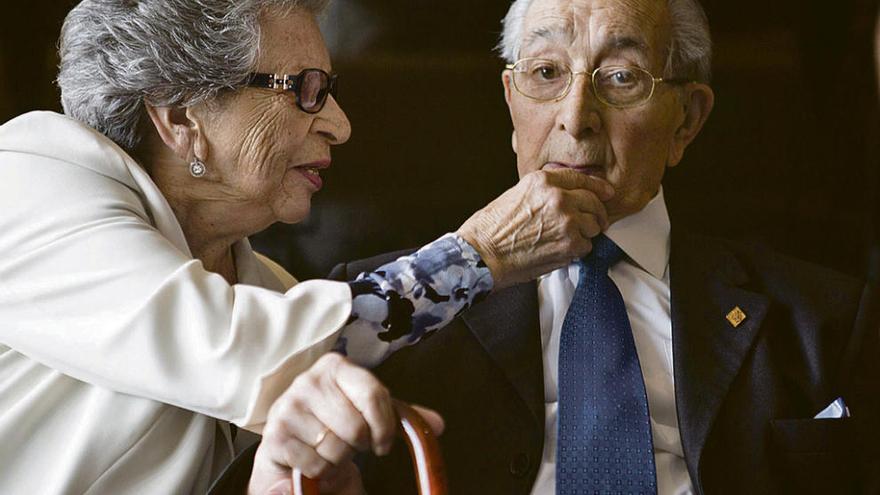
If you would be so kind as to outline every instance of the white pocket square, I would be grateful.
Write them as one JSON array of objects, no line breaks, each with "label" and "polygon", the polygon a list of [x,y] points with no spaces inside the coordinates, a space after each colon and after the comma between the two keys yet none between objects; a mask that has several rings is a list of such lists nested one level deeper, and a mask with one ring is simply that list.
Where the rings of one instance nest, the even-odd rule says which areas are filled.
[{"label": "white pocket square", "polygon": [[816,415],[813,419],[838,419],[850,417],[850,412],[842,397],[839,397],[823,410]]}]

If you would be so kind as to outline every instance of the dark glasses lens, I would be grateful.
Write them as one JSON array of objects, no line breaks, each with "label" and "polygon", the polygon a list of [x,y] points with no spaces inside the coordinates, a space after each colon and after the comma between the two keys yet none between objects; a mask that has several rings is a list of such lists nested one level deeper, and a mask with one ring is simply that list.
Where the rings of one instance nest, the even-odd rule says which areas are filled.
[{"label": "dark glasses lens", "polygon": [[322,110],[328,97],[331,93],[335,96],[335,88],[336,76],[331,76],[319,69],[307,69],[299,74],[297,93],[297,101],[300,108],[307,113],[316,113]]},{"label": "dark glasses lens", "polygon": [[313,68],[304,70],[296,75],[284,75],[264,73],[251,73],[245,82],[247,86],[251,87],[289,91],[295,93],[297,107],[303,111],[312,114],[320,112],[326,103],[327,98],[331,95],[336,97],[338,76],[335,74],[331,75],[320,69]]}]

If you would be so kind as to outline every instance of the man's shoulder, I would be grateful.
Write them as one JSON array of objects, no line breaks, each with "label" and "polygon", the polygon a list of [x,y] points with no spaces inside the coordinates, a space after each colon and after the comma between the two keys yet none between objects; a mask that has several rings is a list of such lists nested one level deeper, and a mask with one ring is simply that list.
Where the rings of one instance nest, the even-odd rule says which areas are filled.
[{"label": "man's shoulder", "polygon": [[336,280],[350,280],[356,277],[361,273],[372,271],[379,267],[395,260],[399,258],[413,253],[417,250],[412,248],[388,252],[367,258],[347,262],[336,265],[330,273],[329,278]]},{"label": "man's shoulder", "polygon": [[850,304],[857,303],[865,285],[865,281],[849,274],[783,253],[760,241],[746,241],[725,239],[697,234],[688,234],[687,242],[697,246],[701,246],[701,250],[722,254],[715,258],[722,260],[720,269],[735,273],[732,278],[745,276],[747,286],[776,300],[794,305],[809,305],[817,307],[832,307],[836,304],[846,303]]}]

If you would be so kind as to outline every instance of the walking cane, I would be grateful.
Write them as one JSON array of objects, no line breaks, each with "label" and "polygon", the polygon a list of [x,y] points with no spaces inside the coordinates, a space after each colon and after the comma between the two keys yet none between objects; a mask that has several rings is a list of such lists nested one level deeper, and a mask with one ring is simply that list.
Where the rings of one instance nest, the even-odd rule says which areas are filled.
[{"label": "walking cane", "polygon": [[[399,419],[398,435],[405,439],[412,458],[420,495],[447,495],[447,487],[444,464],[437,439],[426,422],[419,413],[405,403],[394,400],[393,405],[395,412]],[[319,495],[318,482],[303,476],[299,470],[295,468],[293,478],[293,495]]]}]

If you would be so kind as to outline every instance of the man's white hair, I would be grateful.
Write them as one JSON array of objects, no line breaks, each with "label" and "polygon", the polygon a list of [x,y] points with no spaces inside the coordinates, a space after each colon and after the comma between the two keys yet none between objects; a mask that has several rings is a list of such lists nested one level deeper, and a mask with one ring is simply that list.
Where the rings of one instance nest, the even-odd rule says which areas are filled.
[{"label": "man's white hair", "polygon": [[[663,77],[672,78],[684,78],[709,83],[711,75],[712,42],[707,18],[703,9],[697,0],[667,0],[671,27],[670,45],[668,49],[668,56]],[[526,13],[534,0],[514,0],[503,22],[503,31],[498,50],[503,58],[509,63],[514,63],[519,57],[523,35]]]},{"label": "man's white hair", "polygon": [[222,91],[240,88],[257,63],[261,33],[260,16],[268,8],[288,9],[299,8],[317,14],[325,8],[327,0],[83,0],[68,15],[63,25],[60,42],[60,70],[58,81],[65,113],[104,134],[128,151],[135,149],[143,137],[141,126],[145,115],[145,102],[158,106],[190,106],[210,100]]}]

